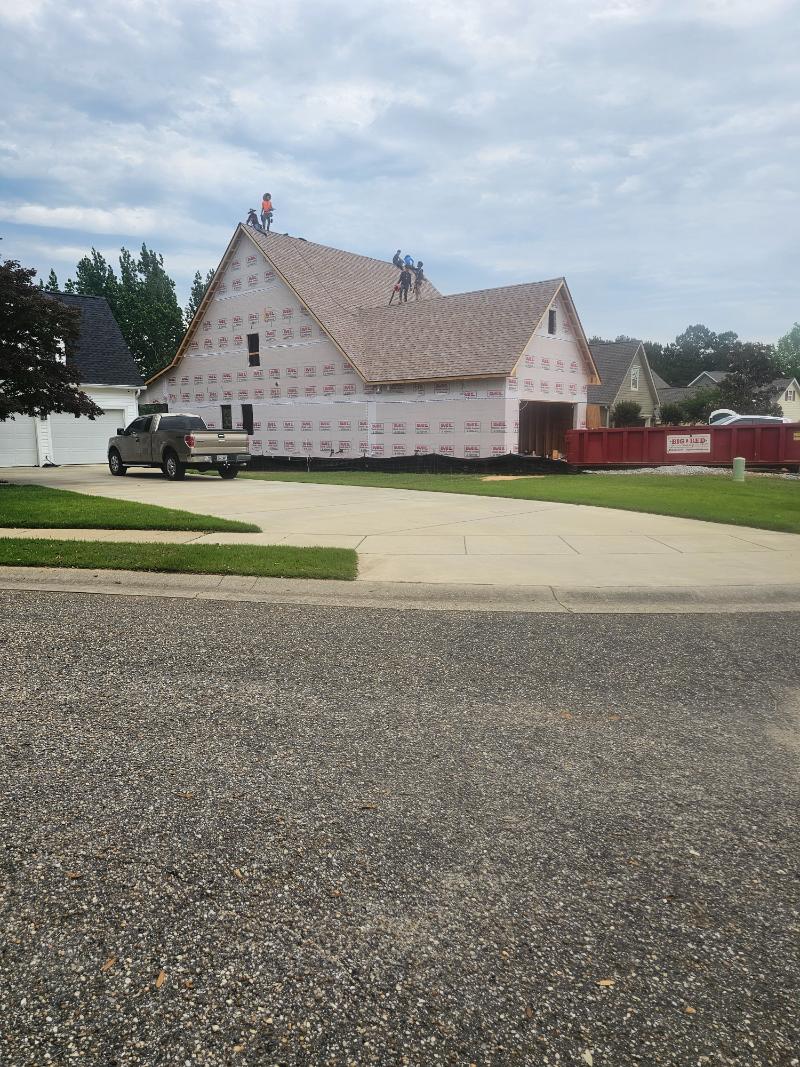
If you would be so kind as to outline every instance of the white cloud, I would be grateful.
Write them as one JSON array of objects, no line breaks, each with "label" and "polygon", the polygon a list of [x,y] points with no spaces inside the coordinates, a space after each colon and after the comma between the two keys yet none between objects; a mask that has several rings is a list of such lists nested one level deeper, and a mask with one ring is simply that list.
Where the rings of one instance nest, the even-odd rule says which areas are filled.
[{"label": "white cloud", "polygon": [[[370,0],[348,7],[335,0],[241,3],[237,1],[77,0],[72,5],[40,0],[0,8],[7,41],[0,87],[6,105],[0,118],[0,211],[8,244],[43,265],[96,244],[116,250],[144,241],[163,252],[180,285],[218,260],[234,226],[267,187],[274,192],[279,229],[374,254],[390,254],[400,244],[423,256],[432,276],[445,291],[567,273],[589,329],[670,335],[683,328],[687,277],[696,280],[710,311],[734,308],[748,327],[767,337],[797,318],[798,166],[798,7],[782,0],[703,0],[498,0],[490,6],[455,0],[409,0],[401,10]],[[624,315],[639,316],[643,325],[626,327]]]}]

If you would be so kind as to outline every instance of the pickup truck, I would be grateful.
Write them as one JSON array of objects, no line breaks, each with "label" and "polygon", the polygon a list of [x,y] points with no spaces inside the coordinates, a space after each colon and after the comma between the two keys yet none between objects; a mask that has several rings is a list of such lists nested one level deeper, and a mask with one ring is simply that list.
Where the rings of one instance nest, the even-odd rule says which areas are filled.
[{"label": "pickup truck", "polygon": [[182,413],[164,413],[138,417],[125,428],[118,428],[117,435],[111,438],[108,445],[108,462],[111,475],[124,476],[130,466],[159,467],[170,481],[183,479],[188,469],[203,471],[217,470],[223,479],[233,479],[251,458],[248,448],[248,433],[244,430],[216,430],[207,428],[203,419],[197,415]]}]

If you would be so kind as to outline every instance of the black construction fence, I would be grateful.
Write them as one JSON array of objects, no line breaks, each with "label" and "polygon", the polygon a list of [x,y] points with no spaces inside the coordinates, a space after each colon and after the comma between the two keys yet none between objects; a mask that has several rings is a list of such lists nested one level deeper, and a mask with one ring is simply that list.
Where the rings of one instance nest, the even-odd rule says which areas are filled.
[{"label": "black construction fence", "polygon": [[577,473],[578,469],[565,461],[510,453],[504,455],[476,459],[458,458],[435,453],[381,458],[365,456],[344,457],[270,456],[253,456],[248,469],[258,471],[307,471],[311,472],[368,471],[383,473],[476,474],[537,475]]}]

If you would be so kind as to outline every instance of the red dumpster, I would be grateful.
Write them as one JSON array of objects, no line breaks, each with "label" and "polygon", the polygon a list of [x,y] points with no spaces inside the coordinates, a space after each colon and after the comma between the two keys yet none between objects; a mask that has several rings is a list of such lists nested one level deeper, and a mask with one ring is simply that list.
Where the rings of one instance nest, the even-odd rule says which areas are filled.
[{"label": "red dumpster", "polygon": [[620,467],[689,464],[708,466],[730,466],[734,457],[744,457],[748,466],[800,468],[800,423],[778,425],[713,427],[706,425],[686,427],[660,426],[649,428],[637,427],[613,429],[571,430],[566,432],[566,458],[569,463],[581,467]]}]

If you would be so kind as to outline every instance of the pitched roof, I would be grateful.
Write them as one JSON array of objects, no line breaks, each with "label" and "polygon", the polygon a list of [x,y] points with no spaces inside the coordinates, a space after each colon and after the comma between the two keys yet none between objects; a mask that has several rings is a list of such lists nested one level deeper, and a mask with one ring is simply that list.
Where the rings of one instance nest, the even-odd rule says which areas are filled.
[{"label": "pitched roof", "polygon": [[660,404],[681,402],[694,392],[687,387],[680,387],[666,386],[668,387],[658,389],[658,395]]},{"label": "pitched roof", "polygon": [[693,379],[688,384],[688,388],[696,384],[700,378],[707,377],[711,379],[716,384],[718,384],[727,377],[729,371],[710,370],[706,370],[701,372]]},{"label": "pitched roof", "polygon": [[[391,263],[272,232],[267,233],[239,223],[217,272],[222,272],[240,234],[246,235],[267,258],[272,266],[367,382],[379,383],[429,379],[500,376],[510,375],[552,299],[561,292],[575,323],[579,341],[583,343],[587,362],[591,364],[591,355],[564,279],[443,296],[426,277],[418,300],[388,305],[399,273]],[[213,295],[213,283],[194,317],[197,322]],[[187,342],[188,330],[172,364],[179,362]]]},{"label": "pitched roof", "polygon": [[59,302],[80,311],[80,332],[76,346],[69,354],[69,358],[77,367],[82,384],[140,386],[144,384],[144,380],[124,339],[118,324],[105,297],[70,294],[58,292],[53,295]]},{"label": "pitched roof", "polygon": [[[598,342],[590,345],[592,355],[601,377],[601,384],[589,387],[587,397],[589,403],[608,405],[613,404],[632,363],[642,345],[642,341],[635,340],[623,342]],[[645,356],[644,364],[649,371]]]},{"label": "pitched roof", "polygon": [[404,381],[425,378],[449,378],[509,375],[549,305],[563,284],[563,278],[546,281],[450,295],[362,311],[357,318],[361,337],[360,360],[364,375],[371,381]]},{"label": "pitched roof", "polygon": [[651,366],[651,374],[657,390],[668,389],[673,387],[654,371]]},{"label": "pitched roof", "polygon": [[582,330],[563,278],[444,296],[426,278],[419,298],[402,305],[388,303],[399,272],[390,263],[275,233],[264,233],[240,224],[240,228],[253,240],[345,353],[367,382],[382,383],[424,379],[499,376],[511,374],[533,332],[556,294],[562,289],[581,336]]}]

